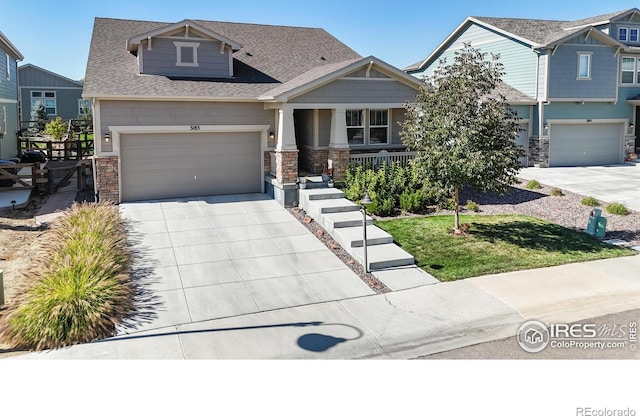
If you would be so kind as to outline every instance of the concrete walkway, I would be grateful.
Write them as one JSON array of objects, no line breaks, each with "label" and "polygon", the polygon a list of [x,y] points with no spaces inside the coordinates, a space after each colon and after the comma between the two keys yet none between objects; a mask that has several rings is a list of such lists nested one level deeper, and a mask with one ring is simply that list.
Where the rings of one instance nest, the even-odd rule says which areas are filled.
[{"label": "concrete walkway", "polygon": [[53,351],[21,355],[17,359],[192,359],[349,358],[411,358],[516,335],[519,326],[527,320],[536,319],[546,323],[566,323],[640,307],[640,256],[628,257],[486,276],[448,283],[439,283],[385,294],[334,301],[168,327]]},{"label": "concrete walkway", "polygon": [[523,168],[518,176],[523,179],[530,180],[534,179],[543,184],[555,187],[586,196],[591,196],[602,201],[623,203],[630,209],[640,211],[640,164],[629,163],[624,165],[577,167],[531,168]]}]

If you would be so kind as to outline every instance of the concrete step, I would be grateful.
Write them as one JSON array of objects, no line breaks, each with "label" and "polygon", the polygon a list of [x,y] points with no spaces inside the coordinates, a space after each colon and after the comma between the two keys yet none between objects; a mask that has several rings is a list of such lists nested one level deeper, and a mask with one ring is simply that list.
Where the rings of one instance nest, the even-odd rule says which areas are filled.
[{"label": "concrete step", "polygon": [[320,216],[325,214],[343,212],[349,212],[358,211],[359,207],[352,202],[344,198],[339,199],[321,199],[308,201],[306,212],[312,217],[317,219]]},{"label": "concrete step", "polygon": [[306,211],[308,206],[309,201],[313,200],[330,199],[339,199],[344,198],[344,193],[338,189],[334,188],[325,188],[321,189],[299,189],[299,206]]},{"label": "concrete step", "polygon": [[[367,258],[370,270],[378,270],[393,267],[406,266],[415,264],[415,260],[414,257],[393,243],[388,244],[374,245],[367,248]],[[364,263],[364,252],[362,247],[352,248],[344,247],[354,258],[362,264]]]},{"label": "concrete step", "polygon": [[[333,236],[336,241],[344,247],[362,247],[363,243],[363,234],[362,225],[355,227],[347,227],[334,229]],[[369,225],[367,228],[367,244],[371,246],[375,245],[393,243],[393,238],[390,234],[374,225]]]},{"label": "concrete step", "polygon": [[[355,227],[362,226],[362,213],[358,211],[351,211],[349,212],[343,212],[323,214],[320,219],[316,219],[326,231],[333,234],[335,229],[347,227]],[[367,224],[373,224],[373,218],[367,215]]]}]

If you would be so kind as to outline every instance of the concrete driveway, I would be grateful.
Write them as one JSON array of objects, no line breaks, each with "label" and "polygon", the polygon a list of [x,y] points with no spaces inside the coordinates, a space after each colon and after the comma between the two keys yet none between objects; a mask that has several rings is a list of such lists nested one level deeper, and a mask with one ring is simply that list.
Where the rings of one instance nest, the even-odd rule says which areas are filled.
[{"label": "concrete driveway", "polygon": [[263,194],[245,194],[142,202],[120,204],[121,213],[128,222],[128,233],[138,252],[134,267],[135,273],[154,300],[147,305],[150,313],[148,321],[139,320],[133,328],[118,328],[120,334],[241,315],[296,306],[370,295],[375,293],[304,226],[274,200]]},{"label": "concrete driveway", "polygon": [[625,204],[630,209],[640,211],[640,164],[629,163],[624,165],[581,167],[528,168],[523,169],[518,176],[523,179],[530,180],[535,179],[543,184],[555,187],[586,196],[591,196],[606,202],[617,202]]}]

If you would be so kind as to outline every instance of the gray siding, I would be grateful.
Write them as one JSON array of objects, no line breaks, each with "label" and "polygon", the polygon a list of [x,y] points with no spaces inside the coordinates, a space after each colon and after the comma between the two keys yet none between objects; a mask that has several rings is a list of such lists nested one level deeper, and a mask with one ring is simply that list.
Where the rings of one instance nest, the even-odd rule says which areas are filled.
[{"label": "gray siding", "polygon": [[548,71],[549,55],[545,52],[541,53],[538,59],[538,67],[537,71],[538,81],[536,93],[538,94],[536,96],[539,101],[546,101],[548,98],[548,91],[547,87]]},{"label": "gray siding", "polygon": [[[100,101],[100,122],[99,131],[104,132],[108,130],[108,126],[126,126],[191,125],[271,125],[271,131],[275,131],[274,124],[274,110],[265,110],[262,103],[232,103],[210,102],[163,102],[121,101]],[[103,145],[104,151],[111,151],[110,146]]]},{"label": "gray siding", "polygon": [[[152,49],[148,51],[145,40],[139,49],[139,59],[141,59],[142,73],[147,74],[161,75],[183,77],[201,77],[206,78],[229,77],[229,47],[225,48],[224,54],[220,53],[221,42],[210,40],[201,39],[171,38],[152,38]],[[199,65],[197,67],[185,66],[176,66],[177,58],[177,49],[173,42],[199,43],[197,50],[197,60]]]},{"label": "gray siding", "polygon": [[391,145],[403,145],[400,135],[402,128],[400,124],[406,120],[405,113],[406,115],[406,109],[401,109],[395,108],[397,109],[392,109],[391,116]]},{"label": "gray siding", "polygon": [[358,79],[340,79],[295,98],[290,102],[299,103],[401,103],[408,101],[414,101],[418,90],[396,81],[382,81],[368,78]]},{"label": "gray siding", "polygon": [[312,147],[314,143],[314,110],[295,110],[294,115],[294,120],[296,141],[298,146]]},{"label": "gray siding", "polygon": [[[587,44],[574,43],[560,45],[554,54],[549,59],[549,99],[559,98],[612,99],[616,97],[617,79],[617,59],[614,48]],[[578,60],[578,52],[587,52],[592,53],[591,64],[591,80],[577,80]]]},{"label": "gray siding", "polygon": [[[372,68],[369,72],[369,78],[390,78],[390,77]],[[347,77],[354,77],[363,78],[367,77],[366,74],[367,72],[365,68],[356,71],[347,75]]]},{"label": "gray siding", "polygon": [[68,87],[83,88],[79,82],[74,82],[58,75],[31,66],[19,67],[20,86],[26,86],[30,87],[33,86],[53,88],[56,87]]},{"label": "gray siding", "polygon": [[29,120],[31,113],[31,91],[54,91],[56,94],[57,115],[50,115],[50,119],[58,116],[66,120],[71,119],[75,119],[79,116],[78,101],[80,98],[81,100],[82,88],[58,89],[50,87],[42,87],[38,88],[20,88],[20,96],[21,114],[22,120]]},{"label": "gray siding", "polygon": [[319,146],[324,147],[328,146],[330,141],[331,127],[331,110],[327,110],[321,109],[323,110],[319,110]]}]

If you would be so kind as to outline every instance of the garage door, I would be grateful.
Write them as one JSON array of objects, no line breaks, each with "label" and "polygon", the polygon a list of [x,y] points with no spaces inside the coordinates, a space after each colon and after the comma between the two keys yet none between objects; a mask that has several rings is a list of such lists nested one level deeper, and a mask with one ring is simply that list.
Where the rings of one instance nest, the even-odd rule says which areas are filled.
[{"label": "garage door", "polygon": [[259,133],[253,132],[231,133],[226,133],[124,134],[120,135],[122,201],[127,201],[238,193],[261,192],[262,186],[261,150]]},{"label": "garage door", "polygon": [[620,123],[609,123],[605,124],[595,123],[585,123],[581,124],[552,124],[550,128],[550,166],[582,166],[597,165],[618,164],[623,162],[622,138],[624,125]]}]

